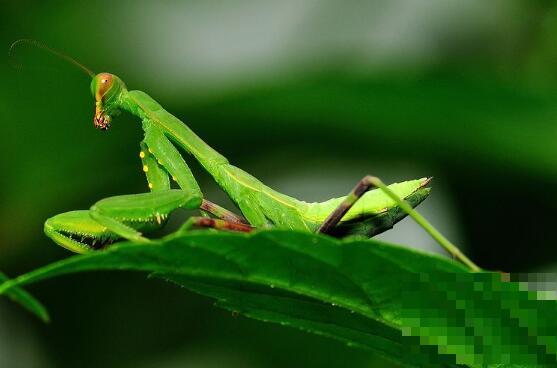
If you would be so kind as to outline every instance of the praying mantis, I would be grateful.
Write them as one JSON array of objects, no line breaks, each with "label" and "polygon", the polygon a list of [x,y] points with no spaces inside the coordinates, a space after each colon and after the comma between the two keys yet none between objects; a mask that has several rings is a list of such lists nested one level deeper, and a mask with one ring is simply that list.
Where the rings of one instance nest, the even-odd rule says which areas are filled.
[{"label": "praying mantis", "polygon": [[[250,232],[271,227],[326,234],[337,237],[357,235],[370,237],[386,230],[407,215],[411,216],[436,240],[453,255],[475,271],[480,269],[436,230],[429,222],[413,209],[429,195],[428,178],[407,181],[386,186],[379,178],[367,175],[361,179],[348,195],[322,202],[308,203],[283,194],[267,186],[255,177],[233,165],[222,155],[207,144],[185,124],[166,110],[147,93],[137,90],[129,90],[118,76],[105,72],[96,74],[73,59],[32,40],[20,40],[13,43],[12,48],[19,43],[28,43],[47,50],[79,67],[91,77],[91,91],[95,101],[94,127],[104,131],[108,130],[115,115],[124,110],[140,119],[144,134],[139,153],[150,192],[115,196],[97,201],[90,209],[66,212],[48,219],[44,225],[45,234],[59,245],[77,253],[84,253],[103,249],[120,240],[129,240],[139,243],[151,242],[144,235],[164,226],[170,214],[178,209],[201,210],[205,216],[190,217],[176,233],[180,234],[196,228],[210,228],[229,231]],[[178,148],[193,156],[239,209],[240,216],[206,199],[201,189]],[[179,188],[172,189],[171,181]]]}]

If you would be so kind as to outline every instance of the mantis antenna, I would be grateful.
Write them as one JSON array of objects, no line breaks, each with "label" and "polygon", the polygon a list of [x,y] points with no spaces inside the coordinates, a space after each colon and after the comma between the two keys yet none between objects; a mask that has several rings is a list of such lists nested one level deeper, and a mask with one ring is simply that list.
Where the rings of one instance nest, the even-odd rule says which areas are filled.
[{"label": "mantis antenna", "polygon": [[36,40],[32,39],[20,39],[13,42],[10,47],[8,53],[8,58],[16,68],[21,68],[21,65],[13,62],[14,58],[14,50],[22,45],[30,45],[46,51],[59,58],[79,68],[83,72],[87,74],[88,76],[92,77],[96,76],[94,72],[73,58],[44,44]]}]

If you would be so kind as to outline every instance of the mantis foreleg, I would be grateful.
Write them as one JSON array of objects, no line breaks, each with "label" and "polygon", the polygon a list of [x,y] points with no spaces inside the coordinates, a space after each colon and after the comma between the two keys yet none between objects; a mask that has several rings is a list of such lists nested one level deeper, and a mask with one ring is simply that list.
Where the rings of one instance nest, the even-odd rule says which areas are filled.
[{"label": "mantis foreleg", "polygon": [[[140,155],[143,163],[143,169],[147,177],[149,187],[151,191],[162,190],[170,188],[168,181],[168,174],[170,174],[179,187],[185,189],[192,190],[202,198],[202,192],[190,169],[177,149],[161,130],[148,121],[144,121],[145,139],[142,143]],[[210,213],[219,218],[231,222],[242,223],[246,223],[245,219],[205,199],[203,199],[200,209]],[[161,176],[165,176],[164,180]]]},{"label": "mantis foreleg", "polygon": [[[177,182],[180,188],[188,190],[193,193],[202,198],[202,192],[190,169],[177,149],[169,140],[160,129],[149,122],[145,120],[144,125],[145,137],[144,141],[149,152],[141,151],[140,156],[146,156],[152,153],[158,164],[166,170],[173,180]],[[151,189],[156,190],[154,183],[148,183]],[[146,174],[150,168],[148,166],[143,169],[147,169]]]},{"label": "mantis foreleg", "polygon": [[[125,221],[140,221],[142,211],[148,223],[152,217],[159,225],[168,213],[161,214],[157,211],[151,214],[144,212],[145,210],[140,205],[150,201],[154,202],[158,198],[166,196],[158,193],[170,190],[170,183],[167,171],[172,172],[173,177],[179,177],[182,185],[188,185],[188,191],[183,194],[195,203],[201,203],[201,192],[189,169],[177,151],[162,133],[154,129],[148,129],[144,140],[140,145],[141,149],[140,156],[147,179],[149,188],[152,193],[111,197],[100,201],[91,207],[89,214],[93,219],[113,233],[124,239],[139,241],[149,241],[143,237],[139,231],[132,226],[125,225]],[[115,213],[116,208],[122,208],[122,206],[128,210],[124,213]],[[177,208],[183,206],[183,202],[177,201]],[[164,160],[167,164],[163,166],[161,160]],[[139,216],[132,211],[138,211]],[[171,212],[174,208],[168,208]]]},{"label": "mantis foreleg", "polygon": [[161,226],[172,212],[178,208],[191,209],[196,209],[200,207],[201,203],[201,199],[195,191],[179,190],[163,190],[154,192],[117,196],[104,199],[94,204],[90,209],[89,214],[93,219],[113,233],[125,239],[136,241],[149,241],[142,236],[140,230],[150,230]]},{"label": "mantis foreleg", "polygon": [[158,164],[157,159],[153,155],[149,153],[149,149],[146,143],[143,140],[140,144],[141,151],[139,155],[141,159],[142,163],[142,167],[147,179],[148,186],[150,191],[166,190],[170,189],[170,180],[167,172],[162,166]]},{"label": "mantis foreleg", "polygon": [[[145,242],[149,241],[148,239],[143,237],[140,232],[136,230],[131,227],[126,225],[122,222],[114,218],[104,214],[102,211],[98,210],[93,206],[90,211],[89,214],[93,220],[97,222],[101,225],[105,227],[111,232],[125,239],[135,241],[141,242]],[[107,213],[111,213],[108,210]]]}]

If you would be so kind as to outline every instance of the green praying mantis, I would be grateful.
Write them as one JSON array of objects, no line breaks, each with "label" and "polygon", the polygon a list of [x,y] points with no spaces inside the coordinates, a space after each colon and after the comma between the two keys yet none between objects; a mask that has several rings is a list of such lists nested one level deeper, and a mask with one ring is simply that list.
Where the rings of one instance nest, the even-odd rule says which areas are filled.
[{"label": "green praying mantis", "polygon": [[[45,234],[59,245],[80,254],[105,248],[120,240],[129,240],[141,243],[150,242],[144,235],[164,226],[170,214],[178,209],[201,210],[204,215],[189,218],[176,233],[180,234],[196,228],[211,228],[219,230],[246,232],[272,227],[325,234],[337,237],[357,235],[370,237],[389,229],[406,215],[410,215],[444,248],[474,271],[480,269],[436,230],[429,222],[413,209],[429,195],[428,178],[407,181],[386,186],[379,178],[369,175],[360,180],[348,195],[317,203],[308,203],[283,194],[267,186],[253,176],[232,164],[222,155],[207,144],[185,124],[166,110],[145,92],[128,89],[119,77],[110,73],[96,74],[73,59],[32,40],[18,40],[12,46],[12,50],[18,43],[28,43],[51,52],[79,67],[91,77],[91,91],[95,101],[94,127],[108,131],[114,115],[126,110],[140,120],[144,134],[139,153],[150,191],[145,193],[114,196],[97,201],[89,210],[69,211],[50,218],[44,224]],[[206,199],[201,189],[178,148],[193,156],[239,209],[240,216]],[[173,189],[170,182],[175,182],[178,189]]]}]

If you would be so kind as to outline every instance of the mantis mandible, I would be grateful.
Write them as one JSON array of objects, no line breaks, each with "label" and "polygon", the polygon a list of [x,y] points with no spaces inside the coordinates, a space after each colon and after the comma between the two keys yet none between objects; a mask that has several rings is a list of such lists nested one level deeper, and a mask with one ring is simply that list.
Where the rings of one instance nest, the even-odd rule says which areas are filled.
[{"label": "mantis mandible", "polygon": [[[272,227],[327,234],[338,237],[353,235],[373,236],[388,229],[408,214],[416,220],[428,233],[453,255],[475,271],[480,269],[474,264],[417,212],[413,209],[429,195],[428,178],[407,181],[386,186],[379,178],[368,175],[361,179],[348,195],[317,203],[308,203],[283,194],[267,186],[253,176],[233,165],[222,155],[207,144],[184,123],[167,111],[145,92],[128,89],[118,76],[105,72],[96,74],[73,59],[32,40],[20,40],[13,43],[12,48],[19,43],[29,43],[49,51],[78,66],[92,78],[91,89],[95,102],[94,127],[105,131],[109,129],[113,117],[121,111],[129,112],[141,121],[144,137],[140,145],[140,156],[150,192],[115,196],[100,200],[87,210],[65,212],[48,219],[44,226],[46,235],[60,245],[74,252],[83,253],[104,248],[117,241],[124,239],[140,242],[150,242],[143,234],[162,227],[171,213],[178,209],[200,210],[213,216],[190,217],[177,233],[187,232],[193,228],[206,227],[221,230],[248,232],[258,229]],[[241,211],[242,217],[205,199],[197,182],[177,147],[194,157]],[[171,181],[175,182],[179,189],[172,189]]]}]

